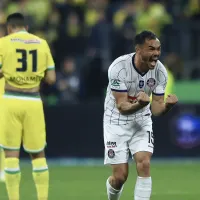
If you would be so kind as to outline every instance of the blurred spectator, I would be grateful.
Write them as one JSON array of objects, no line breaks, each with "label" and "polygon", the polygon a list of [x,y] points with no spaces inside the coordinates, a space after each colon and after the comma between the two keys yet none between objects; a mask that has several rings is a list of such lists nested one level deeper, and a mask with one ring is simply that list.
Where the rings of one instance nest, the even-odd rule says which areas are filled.
[{"label": "blurred spectator", "polygon": [[134,24],[135,19],[137,14],[137,10],[134,2],[129,0],[127,1],[124,2],[126,3],[122,4],[122,6],[113,16],[113,22],[114,28],[112,34],[113,45],[112,46],[112,59],[114,59],[124,54],[126,54],[134,51],[134,38],[136,31]]},{"label": "blurred spectator", "polygon": [[1,26],[3,24],[5,24],[6,20],[6,16],[4,12],[0,10],[0,22]]},{"label": "blurred spectator", "polygon": [[90,28],[97,24],[99,21],[102,15],[102,14],[105,10],[107,6],[108,1],[106,0],[88,0],[87,3],[87,7],[85,11],[85,25],[89,28]]},{"label": "blurred spectator", "polygon": [[0,26],[0,38],[5,36],[6,34],[6,30],[4,26]]},{"label": "blurred spectator", "polygon": [[186,16],[190,17],[191,20],[200,20],[200,0],[189,0],[188,3],[185,8],[185,12]]},{"label": "blurred spectator", "polygon": [[61,68],[61,71],[57,72],[57,81],[56,85],[57,89],[59,92],[59,103],[63,103],[61,104],[68,103],[76,103],[78,102],[79,94],[79,90],[80,82],[78,73],[76,68],[76,64],[74,59],[69,57],[66,57],[63,62],[63,64]]},{"label": "blurred spectator", "polygon": [[134,3],[135,2],[128,0],[130,1],[126,1],[123,5],[122,3],[122,7],[114,14],[113,19],[113,23],[116,29],[117,28],[122,28],[127,21],[128,18],[129,20],[133,25],[137,12],[136,7]]},{"label": "blurred spectator", "polygon": [[105,19],[105,15],[104,11],[100,12],[99,13],[99,17],[95,24],[91,29],[90,35],[88,35],[87,46],[87,56],[96,56],[97,53],[99,57],[100,56],[101,56],[103,49],[104,51],[105,45],[105,41],[104,43],[106,36],[107,38],[108,33],[106,24]]},{"label": "blurred spectator", "polygon": [[60,14],[58,10],[59,9],[53,8],[52,7],[51,15],[49,15],[46,21],[46,25],[48,25],[44,28],[45,32],[46,38],[50,44],[51,43],[52,43],[56,41],[57,38],[58,40],[58,33],[57,29],[59,29],[59,25],[61,20]]},{"label": "blurred spectator", "polygon": [[63,59],[65,56],[66,55],[75,57],[76,56],[83,54],[85,49],[85,43],[84,36],[82,30],[82,26],[79,19],[77,14],[75,12],[71,12],[68,16],[66,20],[66,23],[62,25],[60,31],[59,36],[55,42],[54,45],[55,50],[56,48],[55,57],[59,60],[63,60]]},{"label": "blurred spectator", "polygon": [[158,2],[152,2],[149,0],[136,0],[137,4],[137,8],[138,12],[136,22],[135,21],[137,32],[141,32],[143,30],[150,30],[154,32],[160,37],[163,27],[167,24],[172,23],[172,19],[169,13],[168,14],[163,4]]},{"label": "blurred spectator", "polygon": [[[8,5],[6,13],[9,14],[15,12],[21,12],[27,16],[33,18],[34,24],[37,28],[40,28],[44,26],[45,21],[49,14],[51,6],[51,2],[48,0],[22,0],[18,1],[15,1],[17,2],[11,1]],[[42,13],[41,11],[42,9]]]},{"label": "blurred spectator", "polygon": [[130,53],[135,51],[134,46],[134,37],[136,33],[136,31],[132,25],[128,24],[125,23],[125,24],[122,29],[116,31],[116,30],[113,31],[112,36],[113,43],[112,48],[112,58],[113,60],[122,55]]},{"label": "blurred spectator", "polygon": [[172,77],[172,74],[174,78],[173,79],[179,80],[182,79],[181,74],[182,74],[184,69],[183,68],[183,62],[180,57],[176,54],[175,53],[171,53],[166,56],[165,55],[164,62],[164,63],[166,67],[169,72],[170,76]]},{"label": "blurred spectator", "polygon": [[66,28],[65,26],[66,30],[65,29],[66,33],[67,36],[72,38],[75,37],[79,36],[81,32],[81,26],[79,21],[78,16],[77,14],[72,12],[72,14],[71,12],[67,19]]}]

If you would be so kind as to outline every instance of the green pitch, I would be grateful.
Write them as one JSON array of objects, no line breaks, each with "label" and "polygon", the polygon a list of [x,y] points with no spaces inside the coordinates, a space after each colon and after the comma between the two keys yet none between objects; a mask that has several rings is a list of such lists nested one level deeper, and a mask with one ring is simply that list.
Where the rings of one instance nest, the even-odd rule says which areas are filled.
[{"label": "green pitch", "polygon": [[[110,167],[62,167],[50,166],[50,191],[49,200],[67,200],[65,199],[74,200],[107,200],[105,186],[105,182],[107,178],[110,174]],[[174,164],[164,163],[162,164],[153,164],[152,167],[153,189],[153,194],[151,200],[195,200],[200,199],[200,163],[186,164]],[[21,200],[36,200],[35,188],[34,187],[31,175],[31,170],[30,166],[22,166],[21,171],[22,171],[21,188]],[[133,200],[133,193],[136,176],[135,171],[135,166],[131,164],[130,168],[130,172],[128,180],[125,186],[121,200]],[[4,183],[0,183],[0,200],[7,200],[7,197]]]}]

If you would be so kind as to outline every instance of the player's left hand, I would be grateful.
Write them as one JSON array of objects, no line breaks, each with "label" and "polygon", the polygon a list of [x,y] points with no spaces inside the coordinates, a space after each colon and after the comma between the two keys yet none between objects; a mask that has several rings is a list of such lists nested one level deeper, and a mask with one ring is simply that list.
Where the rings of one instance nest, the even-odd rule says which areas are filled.
[{"label": "player's left hand", "polygon": [[174,94],[169,94],[166,99],[166,105],[167,107],[171,107],[175,105],[178,101],[178,99],[176,95]]}]

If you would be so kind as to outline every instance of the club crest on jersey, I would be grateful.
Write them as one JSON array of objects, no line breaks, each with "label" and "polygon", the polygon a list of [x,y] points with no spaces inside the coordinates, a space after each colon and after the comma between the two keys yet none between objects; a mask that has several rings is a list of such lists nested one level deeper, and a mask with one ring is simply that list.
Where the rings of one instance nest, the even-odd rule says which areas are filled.
[{"label": "club crest on jersey", "polygon": [[113,149],[109,149],[108,152],[108,157],[112,159],[113,158],[115,157],[115,153]]},{"label": "club crest on jersey", "polygon": [[150,88],[155,86],[156,80],[154,78],[150,78],[147,80],[147,84]]},{"label": "club crest on jersey", "polygon": [[143,88],[144,84],[144,82],[145,81],[141,80],[139,82],[139,88]]}]

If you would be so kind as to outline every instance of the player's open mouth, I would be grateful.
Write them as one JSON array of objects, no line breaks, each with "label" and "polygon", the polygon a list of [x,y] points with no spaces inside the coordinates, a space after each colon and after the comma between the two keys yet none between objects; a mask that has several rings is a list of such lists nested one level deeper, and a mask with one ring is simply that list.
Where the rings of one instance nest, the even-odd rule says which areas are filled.
[{"label": "player's open mouth", "polygon": [[154,67],[155,67],[158,60],[158,58],[151,58],[150,61],[151,66]]}]

